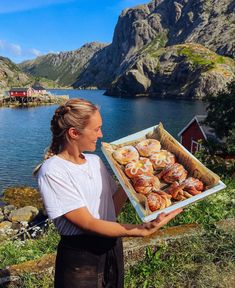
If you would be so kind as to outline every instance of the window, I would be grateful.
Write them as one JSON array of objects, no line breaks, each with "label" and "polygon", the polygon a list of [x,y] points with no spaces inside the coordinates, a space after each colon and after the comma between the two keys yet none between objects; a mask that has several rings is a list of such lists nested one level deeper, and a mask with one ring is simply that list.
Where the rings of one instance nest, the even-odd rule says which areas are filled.
[{"label": "window", "polygon": [[200,150],[202,145],[203,144],[196,142],[198,141],[192,140],[191,141],[191,147],[190,152],[193,153],[194,153]]}]

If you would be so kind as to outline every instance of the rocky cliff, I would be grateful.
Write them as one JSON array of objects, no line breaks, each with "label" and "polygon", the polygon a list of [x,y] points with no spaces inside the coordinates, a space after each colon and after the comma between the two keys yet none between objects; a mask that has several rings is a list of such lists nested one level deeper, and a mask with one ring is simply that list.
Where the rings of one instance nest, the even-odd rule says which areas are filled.
[{"label": "rocky cliff", "polygon": [[[74,85],[75,88],[82,87],[97,86],[99,88],[108,88],[107,94],[117,95],[122,96],[127,95],[146,95],[157,92],[162,83],[159,79],[160,72],[153,76],[156,71],[156,67],[152,69],[156,62],[151,56],[151,62],[147,54],[142,54],[141,51],[146,49],[149,44],[156,53],[160,49],[167,48],[157,63],[158,67],[163,65],[159,71],[167,71],[166,65],[171,63],[168,78],[170,79],[170,73],[174,73],[173,77],[180,77],[176,73],[182,73],[182,69],[186,71],[191,70],[189,78],[197,77],[198,85],[194,79],[194,88],[185,93],[185,97],[198,98],[202,98],[209,86],[219,83],[219,87],[226,85],[228,79],[233,78],[233,61],[231,61],[227,67],[229,76],[224,78],[221,73],[213,71],[206,82],[203,73],[205,69],[204,63],[201,68],[199,62],[196,69],[192,60],[183,55],[179,56],[177,45],[174,49],[174,45],[185,43],[198,43],[211,50],[207,53],[217,52],[218,56],[214,56],[217,60],[220,55],[228,56],[234,58],[235,54],[235,39],[234,35],[235,31],[235,4],[233,0],[157,0],[145,5],[141,5],[133,8],[124,10],[120,16],[117,24],[115,30],[112,43],[97,53],[90,61],[86,68],[80,75]],[[172,82],[171,91],[168,91],[169,85],[162,86],[160,90],[166,89],[165,95],[175,95],[180,91],[172,89],[176,84]],[[144,82],[145,89],[135,92],[130,91],[141,85],[141,81]],[[191,46],[186,49],[193,49],[193,55],[196,50]],[[127,81],[130,88],[126,89]],[[130,74],[135,70],[135,76]],[[165,77],[161,77],[162,81],[164,82]],[[185,91],[180,88],[181,94]],[[188,86],[191,83],[190,82],[184,84]],[[143,80],[138,80],[140,78],[146,78]],[[168,61],[163,61],[168,57]],[[208,79],[216,79],[215,81]]]},{"label": "rocky cliff", "polygon": [[209,93],[216,94],[229,82],[234,78],[235,66],[235,61],[228,57],[221,56],[199,44],[188,43],[170,46],[159,49],[151,42],[142,52],[137,55],[135,61],[117,78],[111,84],[109,88],[106,92],[107,95],[128,97],[135,96],[150,96],[187,99],[201,99]]},{"label": "rocky cliff", "polygon": [[60,85],[65,86],[69,86],[76,81],[79,74],[85,69],[88,62],[97,52],[106,46],[105,44],[93,42],[84,45],[79,49],[73,51],[65,52],[61,52],[58,54],[49,54],[42,56],[38,57],[34,60],[29,61],[25,61],[19,64],[19,67],[24,71],[30,74],[35,76],[39,76],[54,80]]},{"label": "rocky cliff", "polygon": [[2,91],[10,87],[28,86],[26,85],[31,84],[35,81],[34,80],[33,78],[27,75],[19,69],[17,65],[7,58],[3,57],[0,56],[0,91]]}]

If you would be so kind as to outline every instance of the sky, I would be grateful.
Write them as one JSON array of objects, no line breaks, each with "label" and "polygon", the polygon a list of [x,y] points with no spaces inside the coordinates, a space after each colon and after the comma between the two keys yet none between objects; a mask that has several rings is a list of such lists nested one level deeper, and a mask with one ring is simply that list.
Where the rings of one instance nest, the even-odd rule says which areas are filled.
[{"label": "sky", "polygon": [[7,57],[15,63],[19,63],[25,60],[33,59],[38,56],[50,53],[55,53],[74,50],[79,48],[85,44],[93,41],[105,43],[111,43],[115,26],[118,20],[118,17],[123,9],[150,2],[150,0],[55,0],[0,0],[0,56]]}]

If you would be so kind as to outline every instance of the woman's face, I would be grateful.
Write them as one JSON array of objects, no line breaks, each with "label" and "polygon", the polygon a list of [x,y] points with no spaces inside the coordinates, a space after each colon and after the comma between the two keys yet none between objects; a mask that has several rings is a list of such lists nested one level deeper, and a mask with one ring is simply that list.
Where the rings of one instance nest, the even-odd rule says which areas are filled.
[{"label": "woman's face", "polygon": [[102,119],[99,111],[97,110],[90,118],[88,125],[87,125],[83,131],[79,136],[78,140],[79,150],[80,152],[87,151],[91,152],[95,151],[96,147],[96,144],[97,140],[103,136],[101,129],[102,123]]}]

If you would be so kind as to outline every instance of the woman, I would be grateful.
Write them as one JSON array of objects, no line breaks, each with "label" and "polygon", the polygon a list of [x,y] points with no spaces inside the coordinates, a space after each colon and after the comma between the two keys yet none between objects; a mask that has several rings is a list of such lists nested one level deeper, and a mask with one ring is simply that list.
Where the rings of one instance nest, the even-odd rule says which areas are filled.
[{"label": "woman", "polygon": [[51,122],[52,142],[48,152],[45,156],[46,160],[38,170],[38,184],[48,215],[53,221],[61,236],[57,252],[55,276],[55,287],[66,287],[70,288],[77,287],[91,288],[98,287],[123,287],[123,254],[121,236],[146,236],[152,234],[182,211],[178,209],[168,215],[162,214],[155,220],[149,223],[134,225],[117,223],[116,218],[127,198],[125,193],[122,189],[118,188],[98,156],[90,154],[83,154],[84,151],[93,152],[96,148],[96,142],[102,135],[102,119],[98,108],[90,102],[80,99],[70,99],[63,105],[57,108]]}]

